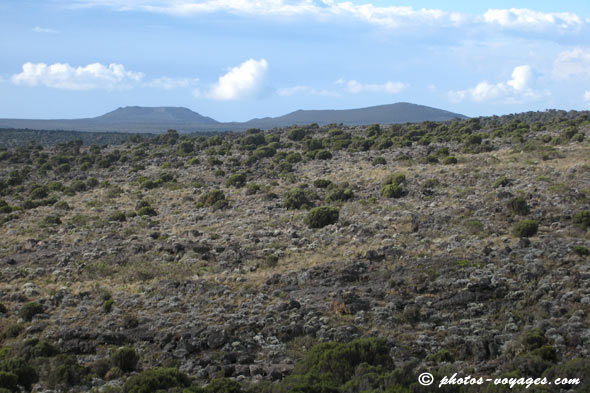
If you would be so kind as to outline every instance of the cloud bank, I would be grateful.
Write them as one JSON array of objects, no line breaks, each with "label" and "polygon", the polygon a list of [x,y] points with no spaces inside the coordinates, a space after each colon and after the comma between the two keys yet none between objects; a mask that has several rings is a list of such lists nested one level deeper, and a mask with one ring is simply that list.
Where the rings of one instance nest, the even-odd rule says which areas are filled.
[{"label": "cloud bank", "polygon": [[22,72],[18,74],[13,75],[11,79],[15,85],[40,86],[66,90],[82,90],[127,88],[138,82],[145,76],[140,72],[127,71],[123,65],[114,63],[107,66],[100,63],[95,63],[84,66],[73,67],[66,63],[57,63],[49,65],[42,63],[35,63],[27,62],[22,67]]},{"label": "cloud bank", "polygon": [[351,18],[377,26],[395,29],[413,26],[453,27],[470,26],[489,26],[507,29],[539,32],[546,31],[558,31],[562,33],[570,31],[577,31],[590,23],[574,13],[566,12],[545,13],[528,9],[490,9],[482,15],[473,15],[436,9],[416,9],[410,6],[382,6],[369,3],[357,4],[347,1],[320,0],[118,0],[77,0],[76,7],[93,7],[100,6],[107,7],[120,11],[139,11],[183,16],[217,12],[225,12],[252,16],[273,17],[279,16],[292,17],[296,16],[313,17],[322,21],[340,18]]},{"label": "cloud bank", "polygon": [[477,84],[475,87],[463,90],[449,92],[449,98],[454,102],[460,102],[466,100],[470,100],[476,102],[482,102],[500,98],[513,100],[522,99],[530,99],[537,98],[540,94],[532,89],[531,85],[533,80],[533,75],[532,68],[528,65],[522,65],[514,68],[511,77],[508,81],[491,84],[485,80]]}]

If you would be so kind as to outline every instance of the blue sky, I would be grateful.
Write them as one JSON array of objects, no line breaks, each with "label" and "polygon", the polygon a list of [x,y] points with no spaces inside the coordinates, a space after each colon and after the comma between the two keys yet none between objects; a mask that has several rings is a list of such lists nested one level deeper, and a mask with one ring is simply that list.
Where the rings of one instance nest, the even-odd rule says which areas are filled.
[{"label": "blue sky", "polygon": [[472,116],[511,113],[552,108],[581,110],[590,107],[590,1],[442,1],[235,0],[5,0],[0,3],[0,118],[72,118],[96,116],[122,106],[184,106],[221,121],[241,121],[264,116],[276,116],[300,109],[344,109],[405,101],[437,107]]}]

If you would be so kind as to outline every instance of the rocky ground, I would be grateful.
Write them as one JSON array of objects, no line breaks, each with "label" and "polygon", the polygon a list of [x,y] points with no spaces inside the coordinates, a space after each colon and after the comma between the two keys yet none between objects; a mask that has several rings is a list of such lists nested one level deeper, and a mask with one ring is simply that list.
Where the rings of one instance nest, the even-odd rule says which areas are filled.
[{"label": "rocky ground", "polygon": [[[0,151],[3,203],[0,215],[0,287],[3,370],[20,378],[11,391],[28,388],[17,370],[6,365],[10,359],[24,359],[36,373],[29,386],[33,391],[134,391],[126,384],[132,376],[156,367],[172,367],[189,376],[196,386],[224,376],[251,388],[277,389],[311,347],[322,342],[347,343],[363,337],[383,337],[396,367],[411,364],[413,371],[440,369],[469,370],[473,375],[494,376],[515,373],[524,376],[541,376],[590,357],[590,147],[587,141],[590,125],[585,113],[558,113],[548,118],[529,115],[388,127],[306,127],[205,138],[180,136],[172,131],[151,140],[135,140],[119,146],[91,147],[70,143],[47,149],[32,147]],[[330,206],[338,210],[337,221],[311,225],[307,215],[318,206]],[[115,360],[122,347],[133,350],[137,359],[129,369]],[[391,174],[399,175],[388,182],[400,191],[391,197],[384,188]],[[517,228],[523,220],[538,228],[530,233]]]}]

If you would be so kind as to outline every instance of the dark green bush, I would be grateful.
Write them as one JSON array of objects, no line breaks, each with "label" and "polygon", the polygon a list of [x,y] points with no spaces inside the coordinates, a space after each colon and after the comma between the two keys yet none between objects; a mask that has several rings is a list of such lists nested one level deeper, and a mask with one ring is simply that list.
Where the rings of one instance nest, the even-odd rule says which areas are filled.
[{"label": "dark green bush", "polygon": [[224,203],[228,204],[227,203],[224,192],[220,190],[210,190],[200,196],[198,205],[203,206],[213,206],[216,204]]},{"label": "dark green bush", "polygon": [[333,184],[330,180],[324,179],[316,179],[315,181],[314,179],[313,185],[318,188],[326,188],[330,185]]},{"label": "dark green bush", "polygon": [[33,358],[42,357],[52,357],[57,355],[61,352],[56,346],[44,340],[39,340],[36,344],[31,351],[31,355]]},{"label": "dark green bush", "polygon": [[17,383],[22,386],[28,391],[30,391],[32,385],[38,381],[38,375],[37,371],[28,361],[23,358],[19,357],[12,357],[5,360],[0,363],[0,371],[11,373],[17,376]]},{"label": "dark green bush", "polygon": [[[343,385],[364,372],[360,371],[368,368],[383,374],[392,371],[394,367],[393,361],[389,354],[389,346],[384,339],[377,338],[355,340],[348,343],[324,343],[317,345],[307,352],[303,360],[298,363],[293,373],[281,382],[282,392],[323,393],[335,393],[349,391]],[[391,390],[391,392],[404,392],[404,390]],[[365,390],[369,391],[382,391],[380,390]]]},{"label": "dark green bush", "polygon": [[331,152],[327,150],[323,149],[322,149],[320,150],[319,150],[315,153],[314,158],[320,160],[328,160],[332,158],[333,157]]},{"label": "dark green bush", "polygon": [[246,183],[247,178],[245,174],[239,173],[241,174],[234,174],[229,177],[226,182],[226,186],[230,187],[231,186],[238,188],[239,188],[243,187]]},{"label": "dark green bush", "polygon": [[50,371],[47,380],[48,386],[52,388],[66,388],[80,384],[84,382],[87,376],[87,369],[80,365],[78,363],[75,356],[62,354],[52,358]]},{"label": "dark green bush", "polygon": [[527,238],[535,235],[538,231],[538,222],[534,220],[530,220],[522,220],[515,224],[514,229],[514,234],[519,237],[525,237]]},{"label": "dark green bush", "polygon": [[125,393],[152,393],[161,389],[180,388],[185,388],[190,386],[191,382],[188,376],[173,368],[152,368],[154,369],[147,370],[137,375],[131,376],[126,382],[124,388]]},{"label": "dark green bush", "polygon": [[246,195],[251,195],[255,194],[261,190],[261,188],[258,184],[254,183],[248,183],[246,186]]},{"label": "dark green bush", "polygon": [[585,230],[587,230],[590,226],[590,210],[586,210],[578,212],[574,215],[573,220],[574,224]]},{"label": "dark green bush", "polygon": [[583,246],[577,245],[578,246],[574,246],[573,250],[577,255],[584,256],[589,256],[590,254],[590,250],[587,248]]},{"label": "dark green bush", "polygon": [[449,156],[444,158],[443,163],[445,165],[453,165],[458,163],[458,161],[456,157],[452,156]]},{"label": "dark green bush", "polygon": [[334,188],[327,193],[326,197],[326,201],[330,202],[339,201],[345,201],[351,199],[354,195],[352,190],[343,186],[338,187]]},{"label": "dark green bush", "polygon": [[19,317],[20,317],[27,321],[31,321],[32,319],[35,315],[43,313],[43,307],[38,303],[34,302],[30,302],[25,304],[24,304],[19,311]]},{"label": "dark green bush", "polygon": [[117,349],[111,357],[111,362],[114,367],[118,367],[124,372],[130,372],[135,370],[138,362],[139,358],[134,348],[128,346]]},{"label": "dark green bush", "polygon": [[115,221],[122,222],[126,221],[126,217],[124,213],[119,211],[112,212],[109,216],[108,220],[111,221]]},{"label": "dark green bush", "polygon": [[382,188],[381,192],[382,196],[389,198],[400,198],[404,195],[404,191],[402,187],[400,185],[396,184],[387,184]]},{"label": "dark green bush", "polygon": [[0,388],[7,389],[7,390],[13,392],[17,392],[21,390],[17,388],[18,378],[15,374],[8,372],[4,371],[0,371]]},{"label": "dark green bush", "polygon": [[0,304],[0,313],[5,314],[8,312],[8,311],[5,305],[1,303]]},{"label": "dark green bush", "polygon": [[372,165],[386,165],[387,162],[386,161],[384,157],[378,156],[380,157],[375,157],[372,161]]},{"label": "dark green bush", "polygon": [[388,185],[392,184],[395,185],[399,185],[406,181],[406,175],[400,172],[398,172],[388,176],[384,179],[382,184],[384,185]]},{"label": "dark green bush", "polygon": [[77,181],[72,182],[70,186],[74,191],[79,192],[83,192],[87,190],[87,187],[85,183],[79,180],[75,180]]},{"label": "dark green bush", "polygon": [[312,228],[321,228],[325,226],[333,224],[337,222],[339,218],[339,209],[331,207],[326,206],[322,206],[311,209],[307,215],[304,220],[305,224]]},{"label": "dark green bush", "polygon": [[305,191],[300,188],[295,188],[287,191],[283,200],[283,206],[288,209],[298,209],[309,206],[310,202]]},{"label": "dark green bush", "polygon": [[29,196],[31,199],[35,200],[44,198],[48,196],[48,191],[47,187],[42,186],[38,186],[32,190]]},{"label": "dark green bush", "polygon": [[299,128],[293,128],[287,132],[287,138],[293,141],[300,141],[305,137],[307,133],[305,129]]},{"label": "dark green bush", "polygon": [[518,197],[513,198],[508,202],[508,206],[509,210],[515,214],[521,215],[524,216],[530,213],[530,209],[527,203],[526,198],[522,196],[518,196]]},{"label": "dark green bush", "polygon": [[157,212],[153,207],[149,206],[143,206],[145,207],[141,207],[137,212],[137,215],[142,216],[155,216],[159,214]]},{"label": "dark green bush", "polygon": [[509,186],[511,182],[506,176],[502,176],[495,181],[494,180],[493,186],[494,188],[503,187]]},{"label": "dark green bush", "polygon": [[103,302],[103,308],[104,312],[109,313],[112,309],[114,302],[114,300],[112,299],[108,299]]}]

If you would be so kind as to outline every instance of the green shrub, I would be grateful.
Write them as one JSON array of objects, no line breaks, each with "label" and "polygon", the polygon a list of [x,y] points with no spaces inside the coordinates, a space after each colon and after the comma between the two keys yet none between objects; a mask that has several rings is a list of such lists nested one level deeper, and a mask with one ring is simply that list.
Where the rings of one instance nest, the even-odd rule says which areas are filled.
[{"label": "green shrub", "polygon": [[525,237],[527,238],[535,235],[538,231],[538,222],[534,220],[530,220],[522,220],[515,224],[514,229],[514,234],[519,237]]},{"label": "green shrub", "polygon": [[[211,381],[202,391],[204,393],[243,393],[244,391],[241,386],[238,382],[227,378],[219,378]],[[200,393],[198,389],[196,392]]]},{"label": "green shrub", "polygon": [[32,190],[29,196],[32,200],[40,199],[44,198],[48,196],[48,190],[47,188],[42,186],[38,186]]},{"label": "green shrub", "polygon": [[302,157],[301,157],[300,153],[296,152],[289,152],[285,157],[285,161],[291,164],[293,164],[302,161]]},{"label": "green shrub", "polygon": [[354,196],[353,192],[350,188],[340,187],[336,187],[329,191],[326,197],[326,201],[330,202],[339,201],[345,201],[350,199]]},{"label": "green shrub", "polygon": [[83,382],[87,374],[87,369],[77,363],[76,356],[63,354],[52,358],[50,371],[47,380],[48,386],[52,388],[65,388],[77,385]]},{"label": "green shrub", "polygon": [[377,165],[386,165],[387,162],[386,161],[384,157],[378,156],[380,157],[375,157],[372,161],[372,165],[376,166]]},{"label": "green shrub", "polygon": [[583,246],[577,245],[578,246],[574,246],[573,250],[577,255],[582,256],[589,256],[590,254],[590,250],[587,248]]},{"label": "green shrub", "polygon": [[515,214],[521,215],[524,216],[528,214],[529,214],[530,210],[525,197],[521,196],[517,196],[519,197],[512,198],[508,203],[508,208]]},{"label": "green shrub", "polygon": [[103,302],[103,310],[106,314],[107,313],[111,312],[114,302],[114,300],[112,299],[108,299]]},{"label": "green shrub", "polygon": [[243,187],[246,183],[247,178],[245,174],[234,174],[229,177],[226,182],[226,186],[230,187],[231,186],[238,188],[239,188]]},{"label": "green shrub", "polygon": [[32,319],[35,315],[43,313],[43,307],[38,303],[34,302],[30,302],[25,304],[24,304],[19,311],[19,317],[20,317],[27,321],[31,321]]},{"label": "green shrub", "polygon": [[578,212],[574,215],[573,220],[574,224],[585,230],[587,230],[590,226],[590,210],[586,210]]},{"label": "green shrub", "polygon": [[248,183],[246,186],[246,195],[251,195],[255,194],[261,190],[261,188],[258,184],[254,183]]},{"label": "green shrub", "polygon": [[502,176],[496,180],[493,184],[493,187],[496,188],[501,187],[499,186],[504,187],[508,186],[511,182],[506,176]]},{"label": "green shrub", "polygon": [[[384,374],[393,370],[395,366],[389,352],[390,348],[385,339],[379,338],[371,338],[367,339],[359,339],[346,343],[324,343],[314,346],[297,365],[292,374],[280,383],[285,392],[320,393],[337,393],[351,390],[346,389],[342,386],[358,375],[363,374],[362,370],[367,368]],[[403,392],[406,390],[391,390],[391,392]],[[361,391],[382,391],[380,390],[366,390]]]},{"label": "green shrub", "polygon": [[119,211],[116,211],[109,215],[108,221],[115,221],[122,222],[126,221],[126,217],[124,213]]},{"label": "green shrub", "polygon": [[55,208],[66,211],[71,209],[68,203],[64,201],[58,201],[54,206]]},{"label": "green shrub", "polygon": [[193,158],[191,158],[188,162],[188,164],[192,166],[200,164],[200,162],[199,158],[195,157]]},{"label": "green shrub", "polygon": [[478,145],[482,143],[482,138],[481,136],[476,134],[471,134],[473,135],[469,135],[465,140],[465,143],[468,145]]},{"label": "green shrub", "polygon": [[300,141],[305,137],[307,133],[305,129],[299,128],[294,128],[290,130],[289,130],[287,134],[287,138],[293,141]]},{"label": "green shrub", "polygon": [[288,209],[298,209],[309,206],[310,202],[305,191],[300,188],[295,188],[287,191],[283,200],[283,206]]},{"label": "green shrub", "polygon": [[0,363],[0,371],[11,373],[17,376],[17,383],[22,386],[28,391],[30,391],[32,385],[38,381],[38,374],[36,369],[26,360],[22,358],[18,357],[12,357],[5,360]]},{"label": "green shrub", "polygon": [[434,354],[428,355],[426,358],[427,361],[433,361],[437,363],[446,362],[447,362],[451,363],[455,361],[454,355],[448,350],[446,349],[441,349],[441,350]]},{"label": "green shrub", "polygon": [[42,357],[52,357],[57,355],[61,352],[57,347],[50,343],[44,340],[39,340],[31,350],[31,355],[33,358]]},{"label": "green shrub", "polygon": [[320,150],[319,150],[315,153],[314,158],[320,160],[328,160],[332,158],[333,157],[331,152],[327,150],[323,149],[322,149]]},{"label": "green shrub", "polygon": [[130,372],[135,370],[138,362],[139,358],[134,348],[128,346],[117,349],[111,357],[111,362],[114,367],[118,367],[124,372]]},{"label": "green shrub", "polygon": [[22,332],[24,329],[22,325],[15,323],[7,326],[6,327],[3,332],[3,337],[8,338],[15,338],[19,336]]},{"label": "green shrub", "polygon": [[458,163],[458,161],[456,157],[453,156],[449,156],[444,158],[443,163],[445,165],[454,165]]},{"label": "green shrub", "polygon": [[137,375],[132,376],[126,381],[124,389],[125,393],[152,393],[158,390],[163,389],[190,387],[191,383],[189,377],[173,368],[154,368],[145,371]]},{"label": "green shrub", "polygon": [[210,190],[200,196],[198,206],[213,206],[217,204],[219,205],[224,203],[227,204],[224,192],[220,190]]},{"label": "green shrub", "polygon": [[312,208],[307,215],[304,220],[305,224],[312,228],[321,228],[325,226],[333,224],[337,222],[339,218],[339,209],[331,207],[325,206]]},{"label": "green shrub", "polygon": [[400,185],[396,184],[387,184],[382,188],[381,192],[382,196],[389,198],[400,198],[404,195],[404,191],[402,187]]},{"label": "green shrub", "polygon": [[3,314],[7,314],[8,311],[6,307],[3,303],[0,303],[0,313]]},{"label": "green shrub", "polygon": [[17,392],[21,390],[17,388],[18,378],[15,374],[8,372],[4,371],[0,371],[0,388],[7,389],[7,390],[13,392]]},{"label": "green shrub", "polygon": [[333,184],[330,180],[324,179],[316,179],[315,181],[314,179],[313,185],[318,188],[326,188],[332,184]]},{"label": "green shrub", "polygon": [[70,186],[74,191],[79,192],[83,192],[87,190],[87,187],[85,183],[79,180],[75,180],[77,181],[72,182]]},{"label": "green shrub", "polygon": [[141,207],[137,212],[137,215],[142,216],[155,216],[159,214],[157,212],[153,207],[149,206],[143,206],[145,207]]},{"label": "green shrub", "polygon": [[388,176],[384,179],[382,184],[385,185],[391,185],[389,184],[395,185],[399,185],[406,181],[406,175],[400,172],[398,172]]}]

